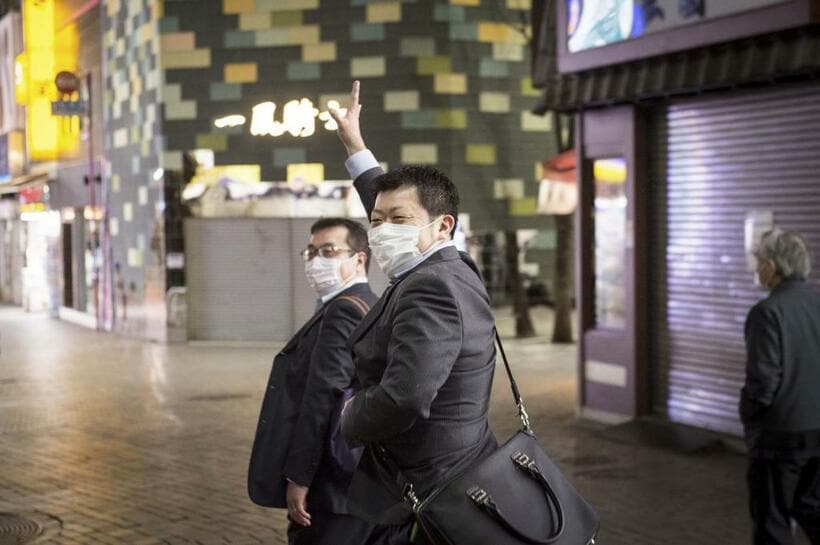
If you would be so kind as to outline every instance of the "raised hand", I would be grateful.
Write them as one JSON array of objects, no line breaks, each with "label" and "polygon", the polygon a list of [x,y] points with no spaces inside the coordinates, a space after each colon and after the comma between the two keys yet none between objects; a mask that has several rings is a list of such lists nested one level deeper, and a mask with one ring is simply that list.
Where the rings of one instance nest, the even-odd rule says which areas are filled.
[{"label": "raised hand", "polygon": [[330,114],[338,126],[337,130],[337,134],[342,142],[349,156],[366,149],[359,125],[359,118],[361,107],[359,100],[360,82],[357,80],[353,82],[350,104],[344,117],[337,109],[329,110]]}]

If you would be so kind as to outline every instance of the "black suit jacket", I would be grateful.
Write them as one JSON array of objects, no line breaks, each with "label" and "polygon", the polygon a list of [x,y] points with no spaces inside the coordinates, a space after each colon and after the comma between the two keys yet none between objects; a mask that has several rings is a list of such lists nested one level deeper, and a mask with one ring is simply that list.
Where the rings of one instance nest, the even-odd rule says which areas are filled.
[{"label": "black suit jacket", "polygon": [[[400,498],[404,482],[392,466],[394,462],[421,495],[456,471],[494,450],[496,442],[489,429],[488,412],[495,363],[494,320],[485,288],[472,261],[452,247],[445,247],[391,284],[375,306],[350,337],[356,371],[362,390],[353,398],[342,416],[342,431],[349,444],[367,446],[350,490],[349,506],[352,513],[376,522],[393,525],[404,522],[411,514]],[[368,213],[372,211],[374,195],[370,189],[373,179],[381,173],[381,169],[372,169],[358,178],[356,184]],[[387,462],[378,455],[376,445],[384,446],[388,457]]]},{"label": "black suit jacket", "polygon": [[262,406],[250,462],[248,477],[249,494],[256,503],[271,507],[285,507],[286,478],[309,488],[308,509],[323,512],[346,513],[346,492],[352,474],[340,468],[328,454],[329,424],[343,389],[350,387],[355,381],[351,355],[346,346],[348,338],[363,317],[362,310],[343,296],[354,295],[372,306],[378,299],[367,284],[355,284],[325,304],[300,330],[275,358]]},{"label": "black suit jacket", "polygon": [[745,384],[741,393],[740,412],[751,457],[778,459],[820,455],[820,292],[805,281],[788,280],[775,288],[770,295],[752,308],[746,321],[745,332],[747,355]]}]

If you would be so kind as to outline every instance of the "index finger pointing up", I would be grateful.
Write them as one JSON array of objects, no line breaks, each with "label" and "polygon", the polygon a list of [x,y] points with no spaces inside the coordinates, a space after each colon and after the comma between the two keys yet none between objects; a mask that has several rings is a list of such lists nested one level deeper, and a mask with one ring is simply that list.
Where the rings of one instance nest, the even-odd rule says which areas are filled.
[{"label": "index finger pointing up", "polygon": [[357,112],[359,108],[360,80],[354,80],[351,93],[351,100],[349,110],[351,112]]}]

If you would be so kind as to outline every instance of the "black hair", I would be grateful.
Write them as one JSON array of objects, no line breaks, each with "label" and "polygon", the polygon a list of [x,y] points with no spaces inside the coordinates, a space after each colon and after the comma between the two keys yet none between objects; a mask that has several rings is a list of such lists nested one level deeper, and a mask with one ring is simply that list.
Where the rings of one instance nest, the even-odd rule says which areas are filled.
[{"label": "black hair", "polygon": [[310,230],[311,235],[324,230],[337,227],[343,227],[347,229],[346,243],[356,252],[364,252],[366,256],[365,269],[369,271],[371,251],[368,244],[368,237],[367,232],[363,226],[356,221],[347,218],[335,217],[322,218],[313,223]]},{"label": "black hair", "polygon": [[[386,191],[390,191],[405,187],[416,187],[420,204],[432,218],[444,215],[450,215],[457,221],[458,217],[459,197],[458,190],[446,174],[434,167],[418,165],[407,165],[388,172],[378,177],[374,182],[376,194]],[[451,235],[455,232],[455,224]]]}]

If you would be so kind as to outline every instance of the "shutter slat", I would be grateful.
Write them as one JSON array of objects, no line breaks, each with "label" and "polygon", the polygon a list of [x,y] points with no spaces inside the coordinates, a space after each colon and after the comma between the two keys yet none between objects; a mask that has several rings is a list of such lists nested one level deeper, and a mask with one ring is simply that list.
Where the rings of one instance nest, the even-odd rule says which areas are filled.
[{"label": "shutter slat", "polygon": [[744,251],[744,222],[747,213],[754,210],[772,210],[777,227],[801,231],[815,252],[820,252],[820,85],[761,91],[705,100],[697,99],[674,104],[659,112],[651,122],[650,188],[653,200],[650,267],[653,289],[649,296],[652,313],[653,404],[655,411],[677,422],[735,434],[742,430],[736,412],[739,392],[744,380],[745,352],[743,329],[748,310],[766,294],[753,286]]}]

